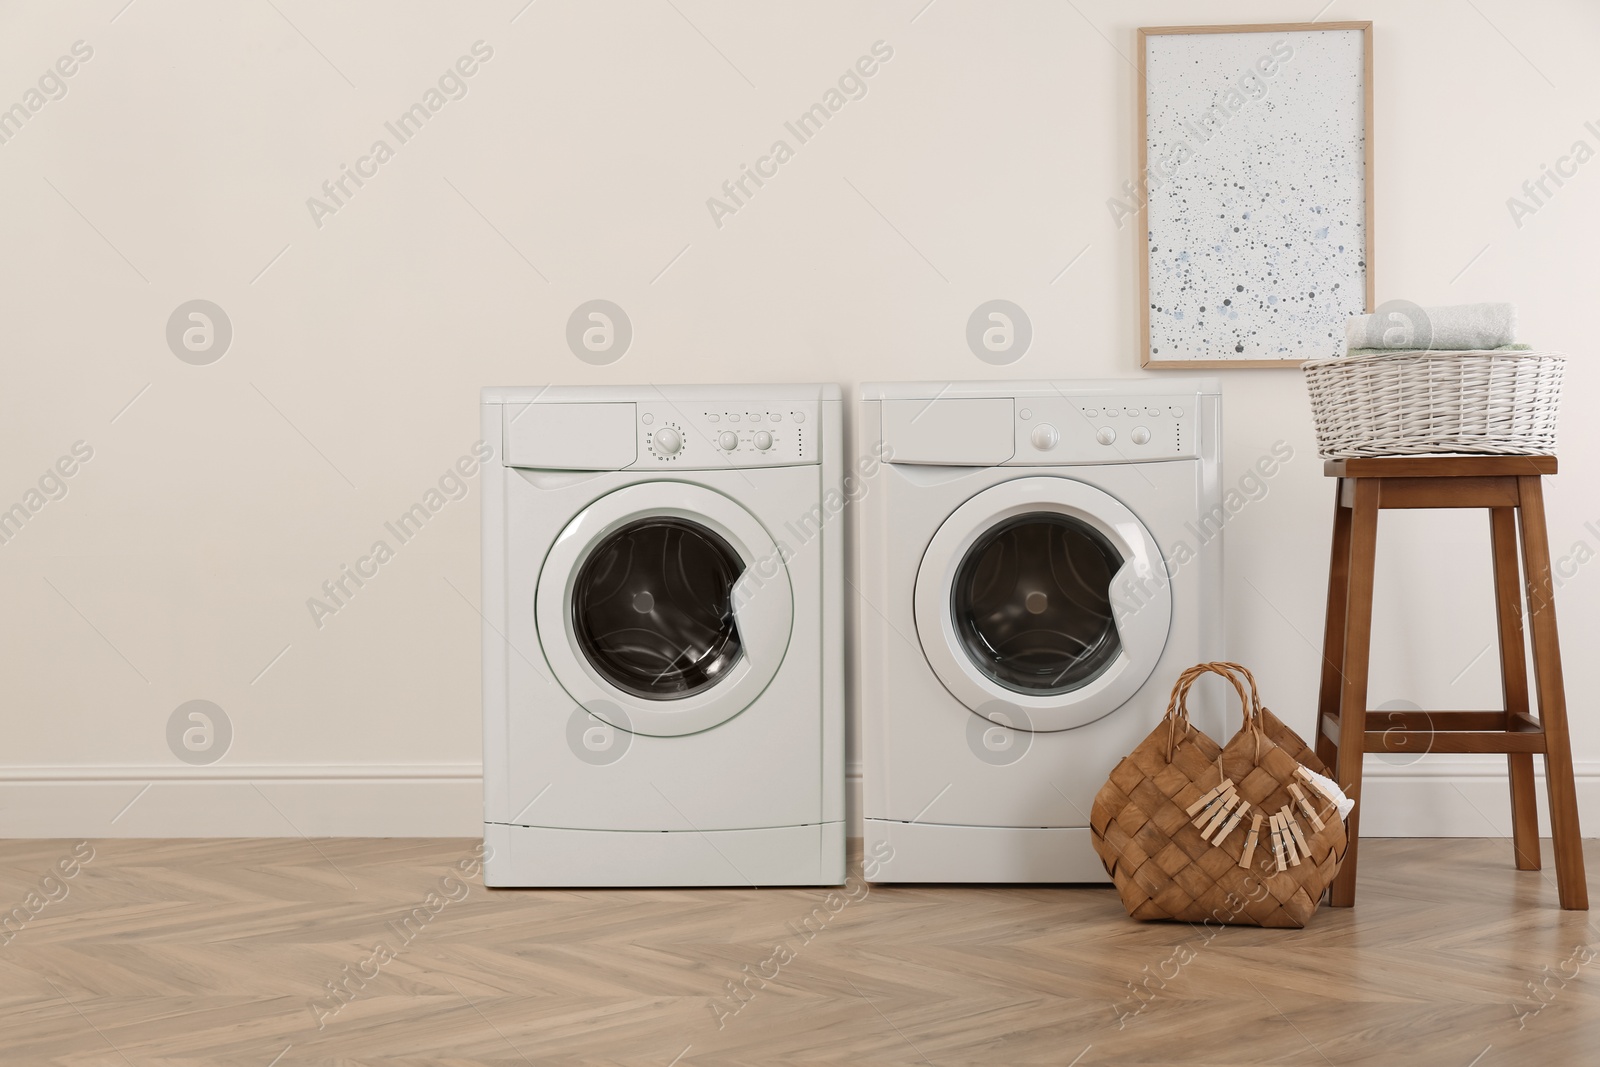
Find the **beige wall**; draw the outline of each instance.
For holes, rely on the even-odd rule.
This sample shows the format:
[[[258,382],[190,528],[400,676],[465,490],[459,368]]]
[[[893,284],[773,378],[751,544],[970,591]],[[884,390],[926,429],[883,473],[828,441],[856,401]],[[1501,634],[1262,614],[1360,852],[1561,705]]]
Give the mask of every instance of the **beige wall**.
[[[1312,17],[1281,3],[719,3],[708,0],[443,4],[219,4],[106,1],[0,7],[0,107],[17,102],[80,40],[92,53],[0,148],[1,508],[23,501],[61,456],[93,450],[0,552],[4,697],[0,834],[472,833],[479,817],[477,480],[402,546],[383,528],[426,494],[477,439],[476,392],[484,384],[990,377],[962,336],[971,309],[997,296],[1025,307],[1036,331],[1030,353],[1000,374],[1056,378],[1137,375],[1134,244],[1105,206],[1134,168],[1134,27]],[[1518,301],[1527,338],[1571,353],[1560,476],[1549,490],[1556,555],[1600,546],[1594,329],[1600,162],[1589,163],[1519,228],[1505,201],[1580,138],[1600,149],[1592,4],[1334,3],[1323,18],[1376,18],[1377,284],[1379,299]],[[1330,504],[1296,371],[1225,374],[1228,480],[1282,438],[1298,455],[1227,531],[1227,648],[1259,673],[1276,710],[1308,728],[1317,666]],[[1484,520],[1419,514],[1384,516],[1373,701],[1488,708],[1496,702]],[[1488,833],[1506,828],[1500,767],[1457,760],[1394,768],[1369,802],[1368,825],[1393,832]],[[1587,564],[1559,593],[1587,819],[1600,817],[1600,722],[1586,712],[1599,683],[1600,564]],[[880,39],[894,50],[854,99],[735,215],[714,222],[705,202]],[[631,349],[609,367],[580,362],[563,341],[568,314],[594,297],[619,303],[634,324]],[[181,362],[166,343],[168,316],[192,299],[215,301],[232,321],[231,347],[209,366]],[[234,735],[223,759],[194,767],[173,757],[166,730],[176,707],[199,698],[223,708]],[[493,53],[404,145],[384,130],[480,40]],[[383,538],[395,556],[319,628],[305,602]],[[383,137],[396,151],[341,207],[314,220],[306,202]]]

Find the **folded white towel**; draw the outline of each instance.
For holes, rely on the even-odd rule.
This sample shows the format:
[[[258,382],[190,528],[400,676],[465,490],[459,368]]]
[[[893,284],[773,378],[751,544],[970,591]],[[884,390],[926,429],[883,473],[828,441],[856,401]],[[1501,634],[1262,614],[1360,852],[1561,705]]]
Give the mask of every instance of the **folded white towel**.
[[[1474,304],[1421,308],[1414,305],[1381,308],[1377,314],[1351,316],[1346,325],[1346,351],[1362,349],[1427,350],[1488,350],[1514,343],[1516,339],[1516,306],[1509,303],[1480,303]]]
[[[1347,797],[1334,781],[1309,769],[1302,766],[1303,775],[1316,786],[1328,799],[1336,804],[1341,819],[1347,818],[1355,805],[1355,801]]]

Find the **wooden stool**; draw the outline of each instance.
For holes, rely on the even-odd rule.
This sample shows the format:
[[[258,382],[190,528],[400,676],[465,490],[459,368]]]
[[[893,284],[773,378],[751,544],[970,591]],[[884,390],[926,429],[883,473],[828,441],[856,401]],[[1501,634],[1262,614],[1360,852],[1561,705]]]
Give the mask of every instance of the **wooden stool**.
[[[1324,473],[1337,479],[1316,750],[1357,805],[1348,820],[1350,848],[1330,892],[1332,907],[1350,907],[1355,899],[1363,752],[1505,753],[1508,759],[1515,859],[1518,870],[1539,870],[1540,856],[1533,754],[1544,754],[1560,905],[1567,910],[1587,910],[1588,905],[1542,494],[1542,476],[1557,472],[1555,456],[1368,458],[1328,461]],[[1376,539],[1379,510],[1387,508],[1489,508],[1504,711],[1385,712],[1391,730],[1366,729]],[[1518,590],[1518,514],[1521,558],[1532,639],[1539,716],[1530,715],[1527,657],[1522,625],[1523,599]]]

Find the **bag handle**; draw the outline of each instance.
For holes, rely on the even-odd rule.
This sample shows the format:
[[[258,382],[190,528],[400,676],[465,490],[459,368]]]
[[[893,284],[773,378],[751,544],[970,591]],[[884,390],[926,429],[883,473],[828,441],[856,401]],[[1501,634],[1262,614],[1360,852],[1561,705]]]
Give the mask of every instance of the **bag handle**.
[[[1248,684],[1250,691],[1250,698],[1251,714],[1258,718],[1265,707],[1260,698],[1256,681],[1253,675],[1247,668],[1240,664],[1227,661],[1217,661],[1214,666],[1222,667],[1237,675],[1241,676]]]
[[[1261,707],[1255,680],[1249,671],[1240,664],[1224,661],[1215,661],[1195,665],[1182,672],[1172,691],[1165,717],[1169,724],[1169,735],[1167,758],[1170,763],[1175,748],[1181,723],[1185,735],[1191,727],[1186,700],[1189,691],[1195,681],[1207,674],[1216,674],[1228,680],[1240,697],[1243,723],[1241,729],[1249,729],[1256,737],[1258,753],[1261,730],[1258,712]],[[1241,678],[1250,685],[1248,696]]]

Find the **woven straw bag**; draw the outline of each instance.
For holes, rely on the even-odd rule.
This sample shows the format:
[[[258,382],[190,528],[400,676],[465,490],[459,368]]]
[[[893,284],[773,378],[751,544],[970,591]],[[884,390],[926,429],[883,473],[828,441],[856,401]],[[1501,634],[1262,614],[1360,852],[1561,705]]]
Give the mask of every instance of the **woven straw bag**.
[[[1239,664],[1216,662],[1189,667],[1175,684],[1164,720],[1115,768],[1094,802],[1090,820],[1094,845],[1132,918],[1299,928],[1310,919],[1339,868],[1347,847],[1346,829],[1334,801],[1302,773],[1302,767],[1326,776],[1326,768],[1298,735],[1261,705],[1254,678]],[[1220,674],[1233,685],[1243,705],[1244,723],[1225,748],[1189,723],[1186,697],[1195,680],[1209,673]]]

